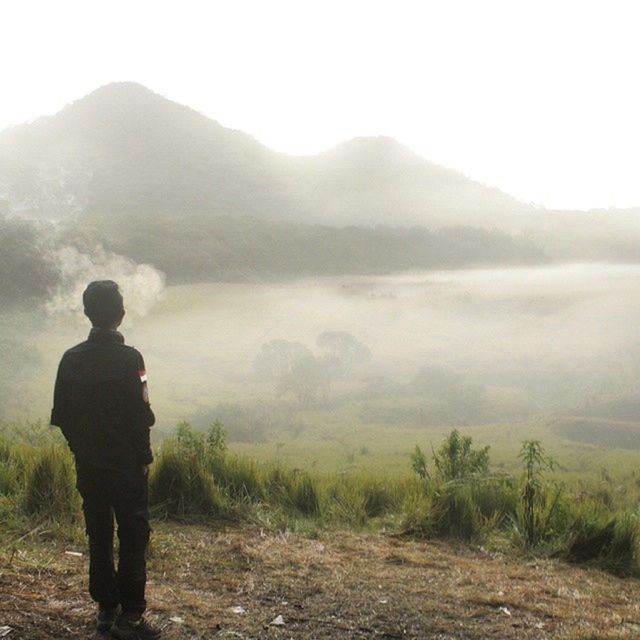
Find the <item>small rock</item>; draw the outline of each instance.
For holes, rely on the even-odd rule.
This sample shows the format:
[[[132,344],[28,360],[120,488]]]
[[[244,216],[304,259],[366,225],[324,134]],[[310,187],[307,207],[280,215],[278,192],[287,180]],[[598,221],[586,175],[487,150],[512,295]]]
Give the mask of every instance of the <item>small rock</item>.
[[[176,616],[174,616],[169,618],[170,621],[175,623],[178,624],[182,624],[184,623],[184,619],[182,617]]]
[[[282,615],[278,615],[277,617],[272,620],[269,624],[272,626],[281,626],[285,625],[285,622]]]
[[[246,610],[241,606],[235,606],[230,608],[231,611],[236,614],[242,614],[246,613]]]
[[[510,617],[512,616],[512,615],[509,609],[505,606],[500,606],[499,609],[499,611]]]

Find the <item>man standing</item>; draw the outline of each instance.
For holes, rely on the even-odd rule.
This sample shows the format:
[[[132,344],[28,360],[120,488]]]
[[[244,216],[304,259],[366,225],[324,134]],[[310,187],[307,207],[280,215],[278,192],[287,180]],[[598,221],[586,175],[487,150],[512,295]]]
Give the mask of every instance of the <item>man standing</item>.
[[[141,354],[133,347],[125,346],[123,336],[117,331],[125,314],[122,296],[116,283],[107,280],[90,282],[83,295],[84,312],[93,325],[88,340],[66,351],[60,363],[55,386],[51,423],[60,427],[75,457],[78,489],[82,497],[90,554],[89,589],[91,596],[98,604],[97,628],[123,640],[157,640],[161,634],[142,617],[145,610],[145,551],[150,537],[147,484],[148,466],[153,460],[150,445],[150,428],[156,421],[149,403],[145,366]],[[114,514],[118,525],[119,559],[116,571],[113,554]]]

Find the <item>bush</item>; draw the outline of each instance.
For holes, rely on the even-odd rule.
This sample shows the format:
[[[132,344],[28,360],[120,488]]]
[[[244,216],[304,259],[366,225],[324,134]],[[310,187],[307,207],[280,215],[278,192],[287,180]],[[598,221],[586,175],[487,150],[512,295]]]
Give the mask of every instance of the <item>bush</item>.
[[[327,520],[348,526],[359,528],[364,526],[367,521],[367,516],[364,496],[361,490],[353,482],[347,481],[344,477],[341,481],[329,483],[326,489],[325,498],[323,502],[325,506],[324,512]]]
[[[75,476],[70,453],[61,447],[49,446],[40,452],[26,478],[24,505],[26,514],[54,520],[71,521],[78,515],[78,498],[75,489]]]
[[[24,487],[24,480],[26,465],[26,461],[29,455],[33,455],[33,451],[23,445],[9,444],[8,440],[0,437],[0,496],[12,496],[16,494],[18,490]]]
[[[423,487],[417,487],[406,493],[401,510],[401,528],[403,533],[417,537],[427,539],[433,536],[434,527],[433,518],[434,513],[432,502],[432,496],[425,491]]]
[[[438,478],[446,481],[465,478],[475,474],[487,473],[489,464],[489,445],[477,450],[472,448],[472,438],[461,436],[457,430],[453,430],[443,443],[438,451],[433,456]]]
[[[397,506],[397,500],[391,486],[376,479],[367,479],[362,482],[361,489],[363,497],[363,504],[366,515],[370,518],[383,516]]]
[[[568,529],[566,546],[560,555],[570,562],[588,563],[618,575],[638,575],[640,571],[638,552],[638,545],[640,541],[640,532],[637,514],[623,514],[614,518],[609,514],[597,514],[592,512],[582,511],[575,519]]]
[[[293,504],[296,510],[302,515],[306,517],[318,517],[320,514],[320,503],[314,482],[308,474],[299,474],[294,485],[293,498]]]
[[[444,486],[434,494],[432,502],[432,534],[436,537],[450,537],[468,540],[479,537],[487,528],[489,520],[484,517],[476,501],[474,489],[469,483],[451,483]]]
[[[498,527],[512,521],[518,512],[519,494],[516,482],[508,477],[492,476],[475,482],[473,490],[474,499],[483,517],[496,523]]]
[[[12,461],[0,461],[0,496],[7,496],[15,494],[19,486],[19,470],[16,464]]]
[[[150,481],[150,496],[152,504],[166,516],[181,517],[192,516],[227,515],[224,500],[205,466],[197,456],[187,456],[184,451],[169,442],[163,449],[158,457]]]
[[[229,495],[232,500],[255,503],[265,500],[265,491],[259,468],[254,461],[246,458],[232,457],[215,457],[208,459],[207,465],[217,485]]]

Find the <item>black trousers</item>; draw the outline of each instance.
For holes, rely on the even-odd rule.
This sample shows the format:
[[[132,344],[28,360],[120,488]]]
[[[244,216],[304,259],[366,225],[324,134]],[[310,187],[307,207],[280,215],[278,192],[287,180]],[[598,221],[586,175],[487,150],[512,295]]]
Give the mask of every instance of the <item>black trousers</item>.
[[[83,467],[77,463],[77,487],[83,499],[83,506],[90,553],[89,590],[93,600],[108,608],[121,604],[124,612],[142,613],[145,609],[146,561],[145,554],[149,539],[149,519],[147,477],[140,468],[125,471]],[[114,564],[114,516],[117,523],[117,533],[119,541],[119,555],[117,571]]]

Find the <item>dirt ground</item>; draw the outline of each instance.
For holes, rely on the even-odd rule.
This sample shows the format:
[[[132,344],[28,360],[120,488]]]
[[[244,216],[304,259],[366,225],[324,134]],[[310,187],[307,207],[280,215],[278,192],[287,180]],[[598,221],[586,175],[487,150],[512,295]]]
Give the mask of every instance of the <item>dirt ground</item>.
[[[593,639],[640,638],[640,582],[617,578],[601,572],[550,561],[529,562],[450,543],[409,541],[385,535],[326,531],[317,540],[290,534],[271,534],[252,528],[217,530],[193,526],[159,525],[154,533],[149,562],[149,618],[163,627],[165,640],[208,638],[331,639],[396,638],[488,640],[570,638]],[[1,548],[0,560],[0,639],[97,638],[92,628],[94,608],[86,592],[87,556],[84,546],[32,540]]]

